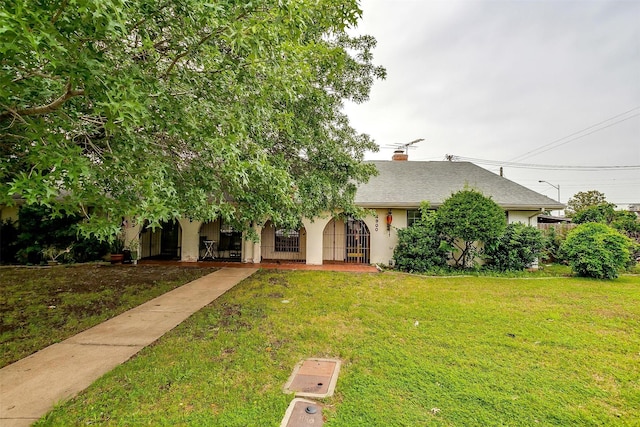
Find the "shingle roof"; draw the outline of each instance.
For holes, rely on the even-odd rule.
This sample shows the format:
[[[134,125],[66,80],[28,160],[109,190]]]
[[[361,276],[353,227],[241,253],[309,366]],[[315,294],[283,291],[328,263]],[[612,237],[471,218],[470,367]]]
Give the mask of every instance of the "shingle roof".
[[[360,206],[367,208],[381,207],[386,208],[403,208],[418,207],[422,201],[427,201],[436,208],[454,193],[465,188],[474,189],[489,197],[504,209],[563,209],[565,205],[469,162],[457,162],[441,161],[429,162],[407,161],[370,161],[378,170],[379,174],[371,178],[368,183],[359,185],[354,202]]]

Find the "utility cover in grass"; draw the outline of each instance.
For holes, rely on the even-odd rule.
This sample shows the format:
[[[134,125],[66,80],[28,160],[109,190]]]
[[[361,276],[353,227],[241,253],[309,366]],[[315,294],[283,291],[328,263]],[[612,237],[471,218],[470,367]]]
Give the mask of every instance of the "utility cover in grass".
[[[337,381],[341,364],[340,360],[334,359],[321,359],[311,358],[298,363],[284,388],[284,392],[293,392],[296,396],[305,397],[323,398],[333,395]]]
[[[318,403],[311,401],[298,398],[294,398],[290,404],[281,423],[281,427],[293,427],[316,426],[322,426],[323,424],[322,408]]]

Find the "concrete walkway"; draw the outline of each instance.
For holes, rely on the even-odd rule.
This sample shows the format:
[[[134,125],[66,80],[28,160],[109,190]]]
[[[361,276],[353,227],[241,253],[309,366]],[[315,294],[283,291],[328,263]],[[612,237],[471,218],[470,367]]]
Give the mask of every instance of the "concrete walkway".
[[[361,273],[377,273],[378,271],[375,265],[349,263],[327,263],[320,265],[309,265],[302,263],[286,262],[288,261],[278,262],[244,263],[240,262],[229,262],[216,260],[212,261],[187,262],[183,261],[153,260],[142,260],[137,263],[143,265],[173,265],[187,267],[198,267],[237,268],[253,268],[274,270],[291,270],[314,271],[331,271]]]
[[[103,375],[129,359],[144,347],[150,344],[244,279],[255,273],[258,269],[244,268],[223,268],[154,299],[64,341],[50,346],[4,368],[0,369],[0,427],[29,426],[53,408],[56,403],[73,397]]]

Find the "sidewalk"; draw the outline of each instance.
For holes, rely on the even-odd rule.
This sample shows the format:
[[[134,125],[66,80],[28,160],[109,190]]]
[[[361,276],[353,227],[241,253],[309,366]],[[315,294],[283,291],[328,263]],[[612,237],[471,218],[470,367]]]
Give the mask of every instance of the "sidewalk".
[[[103,375],[129,359],[144,347],[152,343],[196,312],[214,300],[241,281],[255,273],[258,268],[222,268],[222,269],[184,285],[64,341],[50,346],[17,362],[0,369],[0,427],[29,426],[53,408],[56,403],[73,397]]]
[[[250,263],[234,262],[218,261],[220,260],[190,262],[178,261],[156,260],[145,260],[137,262],[142,265],[177,265],[187,267],[205,267],[228,268],[251,268],[266,269],[289,270],[316,271],[332,271],[362,273],[374,273],[379,272],[375,266],[366,264],[338,263],[327,263],[320,265],[310,265],[303,263],[297,263],[284,261],[282,262],[272,262]]]

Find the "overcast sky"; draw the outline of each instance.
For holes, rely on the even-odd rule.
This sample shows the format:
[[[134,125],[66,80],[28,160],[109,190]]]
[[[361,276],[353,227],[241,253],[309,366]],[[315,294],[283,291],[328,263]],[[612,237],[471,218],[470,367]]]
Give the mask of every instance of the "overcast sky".
[[[640,0],[572,1],[442,1],[362,0],[363,20],[353,33],[371,34],[379,41],[374,53],[374,62],[387,68],[387,80],[375,82],[369,102],[358,105],[347,103],[345,109],[356,129],[372,136],[381,147],[409,142],[419,138],[426,139],[409,151],[409,160],[443,160],[446,154],[475,159],[543,165],[572,166],[640,166]],[[640,203],[640,168],[584,171],[521,168],[504,166],[504,176],[554,199],[558,193],[552,185],[537,182],[542,179],[559,187],[563,204],[578,191],[598,190],[606,194],[608,201],[618,204]],[[367,154],[367,159],[390,159],[394,149],[382,148],[379,152]],[[497,172],[500,166],[478,163],[481,167]]]

